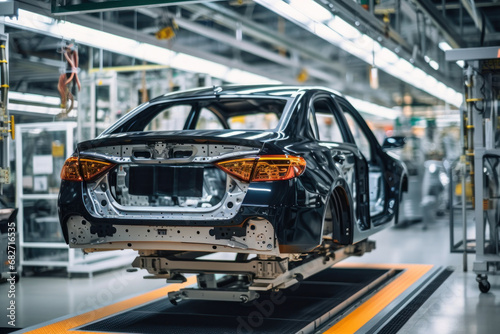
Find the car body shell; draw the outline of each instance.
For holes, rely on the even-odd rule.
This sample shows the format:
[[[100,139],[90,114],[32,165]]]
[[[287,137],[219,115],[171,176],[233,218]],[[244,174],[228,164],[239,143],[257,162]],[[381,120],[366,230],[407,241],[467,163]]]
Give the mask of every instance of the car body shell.
[[[72,247],[80,247],[91,251],[123,248],[197,250],[201,248],[190,246],[200,242],[175,239],[175,230],[184,238],[196,237],[193,233],[209,233],[213,251],[241,251],[264,254],[272,250],[272,254],[309,252],[319,246],[327,233],[336,244],[347,245],[361,241],[396,221],[401,194],[407,187],[405,167],[398,159],[383,150],[358,112],[339,94],[324,88],[276,86],[233,86],[210,88],[167,94],[140,106],[125,116],[94,140],[79,143],[75,155],[114,162],[117,167],[124,164],[146,166],[163,163],[170,166],[208,165],[232,158],[255,156],[281,155],[302,157],[306,162],[306,168],[300,176],[288,180],[244,183],[229,176],[228,189],[238,189],[239,193],[228,191],[216,208],[126,208],[115,201],[109,193],[112,182],[109,173],[92,183],[86,182],[62,181],[58,203],[60,220],[66,241]],[[152,106],[183,101],[223,101],[227,99],[257,99],[261,98],[278,99],[284,102],[283,112],[276,128],[271,130],[196,130],[190,123],[190,115],[182,131],[139,131],[136,125]],[[343,138],[343,142],[325,142],[317,139],[309,116],[316,100],[333,112]],[[149,159],[134,158],[130,151],[138,152],[149,147],[157,155],[160,147],[179,151],[188,148],[189,152],[200,152],[205,149],[219,151],[199,156],[193,153],[188,163],[182,157],[176,161],[154,156]],[[367,160],[356,144],[345,115],[357,124],[368,140],[371,159]],[[260,226],[266,239],[260,247],[251,243],[249,225],[264,221],[269,228]],[[172,248],[167,241],[157,240],[162,232],[178,245]],[[334,221],[325,231],[325,220]],[[140,238],[131,234],[136,227]],[[379,209],[370,209],[375,200]],[[129,234],[117,239],[125,231]],[[148,233],[154,233],[154,237],[148,238]],[[85,234],[81,240],[77,234]],[[147,242],[154,239],[154,245]]]

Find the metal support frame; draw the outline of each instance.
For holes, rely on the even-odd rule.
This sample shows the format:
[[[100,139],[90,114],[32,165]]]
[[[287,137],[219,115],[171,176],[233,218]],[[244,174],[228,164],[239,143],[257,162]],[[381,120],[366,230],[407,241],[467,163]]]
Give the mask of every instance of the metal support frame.
[[[438,80],[450,87],[455,87],[455,83],[443,73],[432,69],[424,60],[422,56],[413,59],[413,48],[399,32],[391,27],[386,27],[385,23],[374,15],[362,8],[356,1],[346,0],[323,0],[330,8],[334,8],[346,18],[350,18],[354,21],[360,21],[368,27],[371,34],[377,33],[381,36],[387,36],[382,44],[389,49],[400,49],[398,56],[408,59],[412,58],[415,66],[421,69]],[[434,24],[443,34],[449,42],[452,47],[460,47],[466,44],[451,26],[440,18],[441,14],[435,9],[435,5],[428,0],[416,0],[417,5],[423,9],[422,3],[425,2],[430,8],[430,10],[423,10],[431,19]],[[403,1],[402,9],[406,10],[407,4]],[[429,12],[433,10],[433,13]]]
[[[186,9],[196,13],[205,11],[210,18],[228,28],[234,28],[235,22],[241,23],[240,27],[243,34],[265,41],[272,44],[298,53],[301,57],[311,59],[319,63],[323,66],[341,75],[345,75],[346,70],[344,66],[332,62],[331,58],[321,54],[297,42],[297,41],[277,32],[270,30],[263,26],[218,4],[213,2],[209,2],[202,5],[182,5]]]
[[[474,0],[460,0],[463,6],[474,22],[480,32],[483,28],[483,24],[485,25],[485,29],[486,29],[488,33],[491,32],[495,31],[494,27],[493,27],[491,22],[489,20],[482,16],[482,13],[477,9],[477,5]]]
[[[301,66],[305,67],[310,75],[327,82],[334,82],[338,81],[338,76],[332,75],[320,69],[316,69],[309,66],[304,66],[292,58],[280,55],[280,54],[250,42],[243,40],[238,40],[238,38],[232,36],[193,22],[185,18],[177,17],[176,22],[179,26],[185,29],[214,40],[220,41],[240,50],[253,54],[286,67],[297,67]],[[334,66],[327,66],[331,68]]]
[[[261,278],[255,279],[250,288],[252,290],[264,291],[274,289],[282,289],[287,288],[297,283],[306,278],[310,277],[319,272],[334,265],[342,260],[354,255],[359,256],[363,255],[365,252],[369,252],[375,248],[375,241],[364,240],[362,242],[337,249],[313,260],[304,263],[284,273],[276,278],[272,279]]]
[[[470,60],[478,60],[493,59],[500,58],[500,47],[496,46],[491,47],[484,47],[461,49],[457,49],[446,51],[445,57],[447,61]]]
[[[446,38],[450,45],[454,48],[459,48],[465,46],[466,44],[460,36],[455,31],[446,20],[443,20],[443,16],[441,15],[433,2],[429,0],[416,0],[415,3],[417,6],[419,8],[429,16],[434,25],[438,27]]]
[[[466,189],[465,180],[464,176],[466,172],[465,164],[461,161],[458,160],[453,163],[449,171],[449,178],[450,182],[448,187],[450,202],[449,226],[450,238],[450,253],[461,253],[463,258],[463,270],[464,272],[468,271],[468,260],[467,255],[475,253],[475,239],[468,239],[467,232],[467,218],[471,216],[474,212],[472,204],[467,198],[464,189]],[[453,199],[455,195],[455,187],[460,185],[462,190],[459,202],[454,203]],[[459,223],[461,223],[461,232],[460,237],[456,238],[455,229],[460,227]],[[459,222],[454,221],[456,220],[456,216],[461,218]],[[463,134],[463,129],[461,129],[461,134]]]
[[[488,211],[494,210],[496,206],[491,203],[499,198],[489,198],[490,185],[485,184],[485,158],[491,157],[500,160],[500,148],[495,142],[493,124],[496,124],[499,112],[498,107],[498,97],[493,93],[492,83],[493,77],[500,78],[500,47],[488,47],[486,48],[477,48],[453,50],[447,51],[446,56],[447,61],[465,60],[468,66],[464,70],[465,78],[465,107],[468,113],[463,113],[465,130],[463,132],[467,138],[463,161],[465,163],[466,157],[469,164],[468,168],[473,184],[473,199],[476,235],[476,257],[472,268],[477,275],[477,281],[482,292],[487,292],[491,286],[487,280],[489,274],[496,275],[500,274],[500,258],[498,234],[500,226],[500,222],[492,221]],[[462,180],[462,194],[464,199],[465,187],[465,180]],[[495,172],[491,170],[490,175],[500,178]],[[489,224],[489,237],[486,232]],[[485,65],[488,61],[488,72]],[[480,103],[479,107],[476,103]]]
[[[183,299],[219,300],[245,302],[250,301],[259,297],[258,291],[278,290],[287,288],[332,266],[340,261],[352,256],[359,256],[376,248],[374,241],[365,240],[356,244],[338,248],[327,242],[313,253],[305,255],[293,254],[281,254],[282,257],[261,256],[247,261],[188,260],[155,256],[139,256],[133,263],[134,267],[145,269],[153,275],[144,278],[157,278],[178,281],[183,278],[182,273],[198,273],[198,288],[186,288],[169,294],[170,300],[175,303]],[[221,279],[227,281],[229,277],[245,277],[245,279],[233,279],[227,284],[215,282],[214,274],[219,273],[227,274]]]
[[[347,17],[355,17],[360,20],[366,24],[372,29],[377,32],[381,35],[385,35],[387,28],[384,22],[376,18],[373,14],[368,11],[364,10],[357,2],[349,0],[326,0],[332,7],[338,10],[342,13]],[[391,41],[392,41],[402,49],[406,50],[410,54],[412,49],[406,40],[393,29],[389,27],[387,34]]]

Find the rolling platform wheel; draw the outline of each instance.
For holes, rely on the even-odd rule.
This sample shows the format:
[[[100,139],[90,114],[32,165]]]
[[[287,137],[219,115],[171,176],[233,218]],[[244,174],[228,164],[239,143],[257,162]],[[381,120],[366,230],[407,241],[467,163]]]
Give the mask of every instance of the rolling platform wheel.
[[[476,279],[476,280],[478,283],[479,290],[483,293],[486,293],[490,290],[491,286],[487,279],[487,276],[485,275],[478,275]]]
[[[170,293],[168,297],[170,302],[170,303],[176,306],[182,301],[182,298],[180,293],[179,292],[175,292],[171,294]]]
[[[479,285],[479,289],[482,293],[486,293],[490,290],[491,286],[490,283],[486,280],[482,280],[484,281],[479,282],[478,287]]]

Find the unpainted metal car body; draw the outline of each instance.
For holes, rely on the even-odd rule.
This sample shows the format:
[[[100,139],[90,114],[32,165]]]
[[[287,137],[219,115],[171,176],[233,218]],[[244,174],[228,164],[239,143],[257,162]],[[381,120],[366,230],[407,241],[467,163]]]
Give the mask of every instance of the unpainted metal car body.
[[[60,221],[66,242],[73,248],[84,248],[87,252],[117,249],[137,249],[143,254],[161,251],[192,252],[228,252],[276,256],[311,252],[327,240],[337,245],[351,245],[392,224],[397,218],[401,194],[407,187],[405,167],[400,161],[383,150],[360,115],[343,96],[325,88],[261,85],[257,86],[226,86],[171,93],[151,100],[125,115],[96,139],[79,143],[73,156],[67,160],[61,174],[62,181],[58,203]]]

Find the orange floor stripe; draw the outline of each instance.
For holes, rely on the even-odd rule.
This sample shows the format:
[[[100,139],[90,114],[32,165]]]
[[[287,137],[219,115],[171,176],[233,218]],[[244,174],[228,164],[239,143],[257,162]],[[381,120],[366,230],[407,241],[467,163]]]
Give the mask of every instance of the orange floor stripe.
[[[110,305],[67,319],[46,326],[26,333],[43,334],[66,333],[76,334],[87,333],[94,333],[75,330],[71,331],[69,330],[95,321],[137,306],[166,296],[168,292],[175,291],[195,283],[196,281],[196,276],[187,277],[187,282],[180,284],[172,284],[132,298]]]
[[[392,269],[405,270],[398,277],[370,298],[325,332],[329,334],[336,333],[342,333],[351,334],[356,332],[406,290],[419,279],[427,273],[434,266],[430,265],[411,264],[399,265],[391,265],[347,263],[342,263],[333,267],[345,268],[356,267],[371,269]]]
[[[433,266],[431,265],[409,264],[397,265],[346,263],[341,263],[334,266],[336,268],[390,269],[405,270],[398,277],[370,298],[325,332],[326,333],[354,333],[362,327],[419,279],[427,273]],[[188,278],[186,283],[180,284],[172,284],[162,288],[107,306],[67,319],[36,329],[27,333],[41,334],[64,333],[78,334],[87,333],[95,333],[76,330],[71,329],[93,322],[134,307],[166,296],[168,292],[175,291],[195,283],[196,277],[192,276]]]

